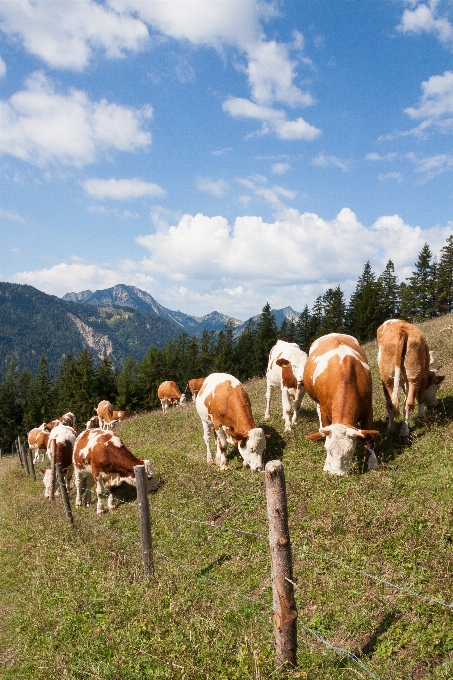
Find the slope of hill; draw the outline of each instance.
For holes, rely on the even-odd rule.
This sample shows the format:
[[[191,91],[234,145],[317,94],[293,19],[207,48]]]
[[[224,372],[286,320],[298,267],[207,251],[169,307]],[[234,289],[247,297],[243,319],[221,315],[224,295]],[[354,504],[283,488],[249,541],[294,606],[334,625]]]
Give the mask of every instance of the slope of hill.
[[[14,360],[20,371],[27,367],[33,374],[43,353],[47,357],[51,370],[57,371],[64,354],[78,355],[84,347],[89,347],[97,361],[105,354],[109,354],[118,366],[132,353],[140,361],[151,344],[162,348],[168,340],[177,338],[182,329],[166,319],[138,310],[107,305],[100,307],[62,300],[55,296],[48,295],[28,285],[0,283],[0,376],[4,375],[11,360]]]
[[[5,679],[34,680],[93,677],[102,680],[211,680],[245,680],[274,678],[272,601],[263,475],[244,470],[236,449],[229,448],[229,472],[207,466],[201,423],[192,403],[164,415],[158,410],[126,420],[119,434],[135,455],[151,458],[163,484],[150,498],[156,579],[142,581],[137,509],[131,487],[115,492],[122,501],[115,513],[97,518],[95,506],[75,511],[75,530],[66,525],[59,498],[51,505],[43,498],[43,486],[25,477],[16,460],[0,460],[1,492],[0,497],[0,612],[0,665]],[[453,673],[452,600],[453,514],[451,510],[453,425],[453,318],[452,314],[421,326],[438,356],[439,370],[447,376],[438,395],[439,403],[423,424],[412,419],[410,441],[404,443],[387,434],[383,418],[385,409],[376,361],[376,342],[365,346],[373,373],[375,426],[382,434],[375,448],[381,467],[377,472],[364,472],[364,456],[359,447],[352,475],[344,478],[327,477],[323,472],[324,447],[306,441],[305,436],[319,428],[315,405],[304,397],[300,422],[291,433],[284,433],[279,394],[273,392],[271,418],[263,427],[270,436],[265,459],[280,458],[285,467],[298,620],[298,668],[288,671],[288,679],[323,680],[371,676],[344,653],[336,654],[322,639],[337,648],[350,650],[380,680],[447,680]],[[257,378],[247,384],[257,425],[264,425],[265,381]]]

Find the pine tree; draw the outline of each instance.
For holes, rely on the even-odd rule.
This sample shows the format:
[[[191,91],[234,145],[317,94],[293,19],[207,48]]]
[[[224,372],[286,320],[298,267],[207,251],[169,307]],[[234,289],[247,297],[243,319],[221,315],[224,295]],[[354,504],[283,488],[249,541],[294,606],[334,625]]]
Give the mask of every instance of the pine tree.
[[[40,360],[28,399],[27,410],[27,418],[33,423],[33,427],[37,427],[44,423],[52,419],[54,408],[53,391],[53,387],[51,379],[49,375],[48,363],[46,358],[43,355]]]
[[[242,382],[258,375],[259,371],[256,364],[255,350],[256,342],[256,327],[253,319],[249,319],[244,328],[236,343],[235,352],[235,364],[237,373],[235,374]]]
[[[304,309],[300,314],[296,322],[295,327],[295,342],[300,346],[303,351],[308,352],[310,344],[310,339],[311,317],[308,305],[305,305]]]
[[[73,407],[77,382],[75,361],[71,355],[67,353],[64,357],[53,387],[53,399],[54,407],[53,416],[58,417],[67,412],[74,412]]]
[[[137,380],[139,369],[139,363],[131,354],[125,362],[118,376],[117,384],[118,388],[118,393],[116,401],[116,404],[119,410],[124,410],[128,412],[132,412],[144,407],[139,404],[137,385]]]
[[[346,304],[344,299],[344,295],[339,286],[338,285],[335,289],[329,288],[322,297],[322,318],[320,326],[318,330],[319,335],[324,335],[330,333],[339,333],[343,332],[344,326],[344,321],[346,310]]]
[[[269,354],[270,350],[276,342],[278,337],[278,328],[268,302],[263,308],[263,309],[257,324],[257,332],[255,352],[256,358],[256,365],[261,376],[264,373],[267,367]]]
[[[22,407],[18,372],[14,362],[11,362],[8,368],[4,382],[0,386],[0,447],[4,450],[10,451],[13,443],[18,435],[23,435],[22,428],[23,407]]]
[[[439,314],[445,314],[453,312],[453,234],[447,238],[446,243],[441,251],[438,267],[437,278],[437,310]]]
[[[117,381],[117,376],[111,360],[109,356],[105,355],[102,360],[96,372],[96,389],[97,395],[96,399],[99,401],[104,400],[109,400],[113,405],[116,401],[118,392]]]
[[[347,332],[356,337],[359,342],[364,342],[373,338],[378,326],[378,316],[379,288],[377,284],[375,275],[372,271],[369,260],[365,265],[362,275],[359,279],[355,290],[350,299],[346,314],[346,326]]]
[[[36,426],[36,421],[33,414],[33,379],[28,369],[24,369],[19,378],[19,387],[20,397],[23,408],[23,428],[25,432],[29,432],[32,428]]]
[[[426,242],[419,254],[412,276],[407,279],[408,283],[406,292],[404,314],[410,320],[419,321],[429,319],[436,315],[436,266],[432,260],[432,254],[428,244]]]
[[[314,340],[322,335],[322,333],[320,330],[323,318],[324,309],[323,308],[323,298],[320,294],[315,300],[312,309],[310,313],[310,319],[307,336],[308,345],[308,349]]]
[[[215,353],[215,346],[216,336],[214,330],[208,331],[207,329],[203,329],[199,342],[198,371],[198,375],[193,377],[205,377],[212,373],[213,369]]]
[[[151,346],[142,361],[138,368],[136,383],[136,390],[138,405],[139,409],[152,409],[160,404],[157,394],[158,387],[164,380],[171,379],[166,375],[165,352],[160,350],[155,346]]]
[[[90,419],[93,414],[93,408],[97,406],[97,395],[96,374],[93,365],[93,359],[89,350],[85,347],[80,354],[75,364],[74,380],[73,387],[74,400],[71,410],[76,415],[76,422],[81,423],[85,422]]]
[[[234,321],[230,319],[226,323],[224,328],[218,332],[216,345],[214,365],[214,371],[234,374],[236,369],[235,358],[235,349],[234,332],[235,326]]]
[[[394,264],[392,260],[389,260],[383,273],[377,278],[378,296],[379,301],[378,304],[377,322],[378,326],[388,319],[398,318],[400,314],[401,304],[401,289],[398,283],[398,279],[394,273]]]

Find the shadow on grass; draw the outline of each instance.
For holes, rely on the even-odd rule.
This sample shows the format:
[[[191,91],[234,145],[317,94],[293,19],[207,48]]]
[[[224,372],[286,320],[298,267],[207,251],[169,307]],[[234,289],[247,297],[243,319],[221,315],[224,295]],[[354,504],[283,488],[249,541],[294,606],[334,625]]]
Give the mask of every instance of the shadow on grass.
[[[222,565],[227,561],[231,560],[231,555],[222,554],[215,560],[205,567],[197,570],[197,574],[204,576],[217,567]]]
[[[386,614],[373,632],[366,644],[360,649],[360,653],[356,656],[360,657],[366,656],[370,657],[373,655],[379,639],[394,623],[402,617],[402,613],[396,610],[397,611],[391,611]]]

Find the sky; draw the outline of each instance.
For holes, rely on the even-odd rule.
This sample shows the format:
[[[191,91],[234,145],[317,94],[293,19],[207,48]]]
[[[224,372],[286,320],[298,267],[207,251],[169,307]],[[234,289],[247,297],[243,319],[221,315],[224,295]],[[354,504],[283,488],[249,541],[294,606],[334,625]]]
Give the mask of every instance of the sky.
[[[0,0],[0,280],[31,285],[51,295],[106,288],[122,283],[146,290],[166,307],[200,316],[215,310],[243,320],[261,311],[265,303],[299,311],[330,287],[340,286],[348,298],[368,260],[378,276],[390,258],[401,281],[410,274],[425,242],[436,257],[453,228],[453,0],[98,0]]]

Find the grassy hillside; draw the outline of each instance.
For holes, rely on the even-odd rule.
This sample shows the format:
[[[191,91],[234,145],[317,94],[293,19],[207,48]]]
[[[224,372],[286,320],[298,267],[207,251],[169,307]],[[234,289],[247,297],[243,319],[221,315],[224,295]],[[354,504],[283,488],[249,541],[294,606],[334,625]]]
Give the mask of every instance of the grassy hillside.
[[[201,423],[191,403],[164,416],[158,411],[129,419],[120,434],[135,454],[151,458],[162,480],[161,488],[151,497],[156,580],[146,583],[142,578],[136,506],[121,502],[115,513],[97,518],[94,507],[77,510],[74,530],[68,527],[57,498],[52,507],[43,499],[43,486],[27,479],[15,460],[0,460],[0,674],[1,678],[41,679],[158,680],[166,678],[237,680],[273,678],[271,591],[263,475],[242,469],[240,460],[231,449],[230,469],[226,474],[206,465]],[[299,620],[338,647],[350,649],[381,680],[453,678],[453,611],[409,595],[317,556],[322,555],[434,599],[453,603],[453,446],[453,315],[424,324],[423,329],[437,354],[441,372],[446,374],[438,405],[425,424],[412,421],[410,442],[401,445],[396,436],[387,436],[383,423],[384,403],[378,379],[375,342],[365,346],[374,376],[375,425],[382,433],[375,450],[382,465],[378,472],[364,472],[361,451],[349,478],[334,478],[323,475],[324,448],[306,441],[305,436],[319,428],[314,405],[304,398],[301,423],[290,434],[284,433],[278,394],[274,394],[272,419],[264,425],[271,437],[266,458],[282,458],[287,481]],[[288,677],[321,680],[370,676],[348,658],[335,653],[300,628],[298,666]],[[263,379],[247,383],[257,423],[263,423],[265,385]],[[118,491],[120,500],[134,502],[134,491],[129,488]],[[224,528],[233,527],[253,534],[229,532]],[[208,523],[184,522],[181,517]]]

